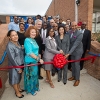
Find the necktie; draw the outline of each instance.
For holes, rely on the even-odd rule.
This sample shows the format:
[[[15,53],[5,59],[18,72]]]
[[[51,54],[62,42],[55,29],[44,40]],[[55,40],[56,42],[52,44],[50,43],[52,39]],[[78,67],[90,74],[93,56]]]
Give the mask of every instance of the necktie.
[[[71,37],[69,38],[72,38],[73,34],[74,33],[71,33]]]
[[[43,44],[45,44],[45,38],[46,40],[45,34],[45,30],[43,30]]]

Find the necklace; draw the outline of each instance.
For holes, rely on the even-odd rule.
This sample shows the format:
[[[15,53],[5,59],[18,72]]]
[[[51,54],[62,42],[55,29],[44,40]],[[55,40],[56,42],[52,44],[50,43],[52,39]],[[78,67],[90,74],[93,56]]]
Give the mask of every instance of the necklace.
[[[35,40],[31,38],[33,44],[36,45],[37,45],[36,41]]]

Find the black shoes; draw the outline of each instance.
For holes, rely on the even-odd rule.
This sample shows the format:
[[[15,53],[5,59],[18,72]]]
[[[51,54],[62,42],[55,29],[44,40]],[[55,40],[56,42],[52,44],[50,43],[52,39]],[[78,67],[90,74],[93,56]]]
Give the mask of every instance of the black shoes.
[[[22,89],[22,90],[18,92],[22,92],[21,93],[25,91],[25,90]]]
[[[52,73],[53,78],[55,75],[55,73]]]
[[[66,83],[63,84],[66,85]]]
[[[39,79],[42,80],[44,78],[41,76],[39,76]]]
[[[23,93],[21,96],[17,96],[17,93],[16,95],[15,93],[16,97],[21,98],[25,97],[24,96]]]
[[[60,80],[57,81],[60,82]]]

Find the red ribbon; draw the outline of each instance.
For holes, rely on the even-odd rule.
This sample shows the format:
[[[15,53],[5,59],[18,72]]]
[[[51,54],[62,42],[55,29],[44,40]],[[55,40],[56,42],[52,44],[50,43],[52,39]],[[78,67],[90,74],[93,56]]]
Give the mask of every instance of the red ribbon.
[[[55,55],[55,56],[53,60],[53,63],[56,68],[63,68],[64,66],[65,65],[72,62],[77,62],[81,61],[85,60],[83,61],[87,60],[91,60],[92,58],[92,62],[90,63],[93,63],[95,61],[96,57],[97,56],[88,56],[88,57],[77,60],[69,60],[71,61],[66,60],[66,59],[62,54],[59,54]]]
[[[84,60],[84,61],[87,60],[91,60],[92,58],[92,62],[90,63],[93,63],[95,61],[96,57],[97,56],[88,56],[88,57],[77,60],[69,60],[71,61],[66,60],[66,58],[61,54],[56,54],[54,57],[53,61],[51,62],[44,62],[44,64],[55,64],[53,65],[57,68],[63,68],[65,64],[73,62],[78,62]],[[9,66],[11,67],[6,67],[0,68],[0,72],[2,70],[5,70],[15,68],[23,68],[26,66]],[[26,65],[27,67],[40,65],[40,63],[36,63],[38,64],[32,64]]]
[[[53,64],[56,68],[60,69],[58,68],[63,68],[65,64],[67,64],[73,62],[78,62],[84,60],[84,61],[87,60],[92,60],[91,64],[92,63],[95,61],[96,57],[97,56],[88,56],[88,57],[77,60],[69,60],[71,61],[66,60],[66,58],[61,54],[56,54],[54,57],[52,62],[44,62],[44,64]],[[23,68],[26,66],[9,66],[11,67],[6,67],[0,68],[0,71],[14,68]],[[27,67],[40,65],[40,63],[36,63],[38,64],[32,64],[26,65]],[[0,88],[2,88],[2,82],[0,77]]]

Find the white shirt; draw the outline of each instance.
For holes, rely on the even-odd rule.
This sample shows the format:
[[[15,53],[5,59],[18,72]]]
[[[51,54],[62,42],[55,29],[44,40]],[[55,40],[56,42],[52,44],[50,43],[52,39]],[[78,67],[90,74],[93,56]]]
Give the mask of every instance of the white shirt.
[[[85,30],[86,29],[81,30],[83,29],[80,30],[83,35]]]
[[[43,30],[42,28],[41,30],[41,37],[43,40],[43,44],[45,44],[46,35],[47,33],[47,29]],[[45,36],[45,38],[43,38],[43,33]]]

